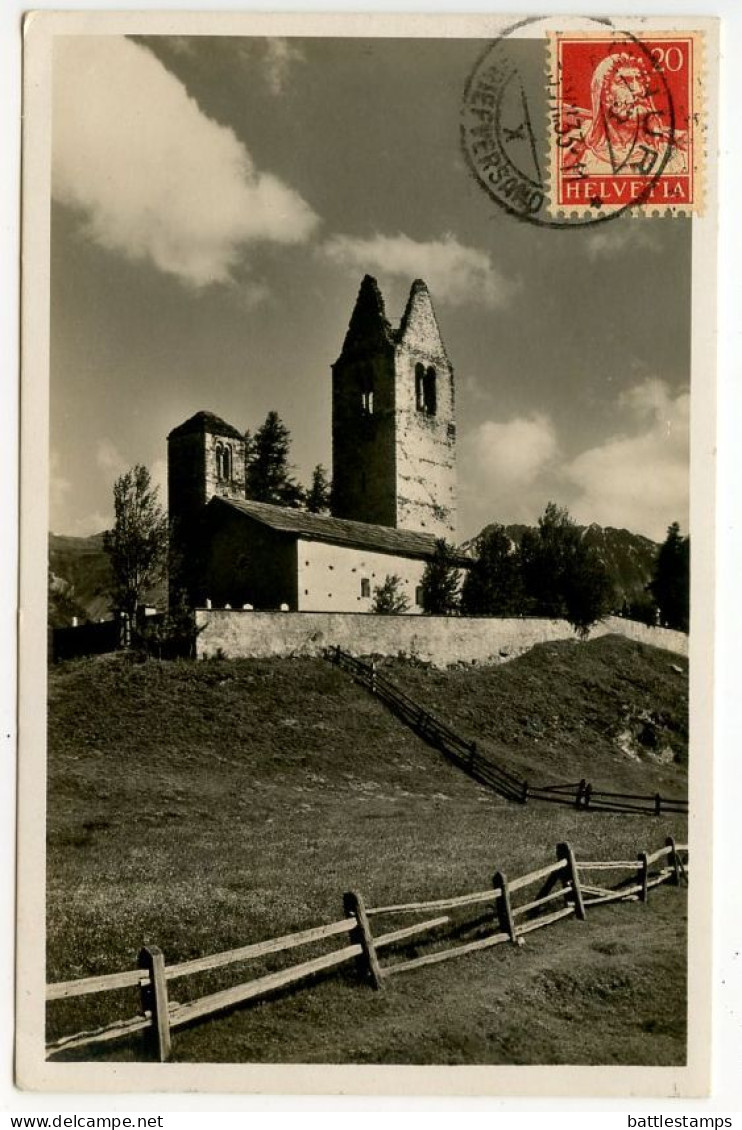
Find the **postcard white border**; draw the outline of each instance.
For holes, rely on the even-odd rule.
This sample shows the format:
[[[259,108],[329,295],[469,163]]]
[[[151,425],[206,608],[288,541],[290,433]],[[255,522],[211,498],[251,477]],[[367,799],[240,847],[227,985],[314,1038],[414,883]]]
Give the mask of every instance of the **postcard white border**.
[[[713,161],[709,161],[706,216],[694,218],[692,380],[692,451],[691,529],[693,534],[691,665],[691,846],[694,879],[689,892],[690,991],[689,1062],[685,1068],[578,1067],[446,1067],[90,1064],[51,1063],[43,1060],[43,971],[45,771],[47,500],[44,488],[48,472],[48,273],[50,174],[49,57],[54,34],[231,34],[436,36],[449,35],[492,38],[521,16],[380,15],[336,13],[328,15],[206,12],[174,13],[83,12],[39,12],[28,19],[25,33],[34,43],[26,64],[24,165],[21,473],[20,702],[17,1041],[17,1080],[21,1087],[62,1092],[111,1092],[330,1093],[447,1095],[657,1097],[705,1095],[709,1087],[711,1016],[711,763],[698,755],[712,748],[714,574],[715,318],[716,177]],[[709,111],[709,152],[716,153],[716,24],[712,21],[692,18],[638,20],[619,17],[626,28],[703,28],[707,36],[707,107]],[[560,27],[572,22],[559,17]]]

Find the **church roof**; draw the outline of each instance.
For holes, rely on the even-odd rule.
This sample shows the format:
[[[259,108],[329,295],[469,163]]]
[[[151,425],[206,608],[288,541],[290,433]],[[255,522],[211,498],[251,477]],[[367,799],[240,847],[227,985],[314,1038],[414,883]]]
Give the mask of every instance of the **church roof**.
[[[227,506],[253,520],[274,530],[306,539],[408,557],[428,559],[433,556],[437,539],[435,535],[343,519],[247,500],[237,500],[215,497],[210,500],[209,506]],[[461,557],[461,565],[471,565],[470,558]]]
[[[239,430],[216,415],[207,411],[200,411],[175,428],[169,433],[168,438],[189,434],[200,434],[204,433],[235,438],[242,440],[243,436]]]

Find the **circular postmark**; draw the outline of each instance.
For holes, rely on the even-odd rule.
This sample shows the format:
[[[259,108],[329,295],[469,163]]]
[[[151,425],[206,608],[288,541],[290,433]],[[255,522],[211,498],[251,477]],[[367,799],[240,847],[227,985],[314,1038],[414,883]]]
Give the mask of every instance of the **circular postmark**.
[[[610,20],[582,19],[582,30],[569,37],[571,54],[562,52],[558,18],[531,18],[510,26],[482,52],[466,82],[461,110],[461,147],[471,175],[490,198],[516,218],[546,227],[578,227],[613,220],[628,210],[655,204],[657,188],[676,153],[675,104],[655,47],[628,32],[616,30]]]

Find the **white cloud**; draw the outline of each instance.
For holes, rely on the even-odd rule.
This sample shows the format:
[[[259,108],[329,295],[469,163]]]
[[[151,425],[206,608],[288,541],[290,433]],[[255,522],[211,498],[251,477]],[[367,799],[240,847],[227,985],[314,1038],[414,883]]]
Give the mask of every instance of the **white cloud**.
[[[545,415],[535,415],[528,418],[517,418],[508,422],[484,421],[462,441],[461,464],[462,494],[482,522],[493,521],[505,522],[532,521],[549,497],[546,477],[555,467],[560,452],[554,426]]]
[[[382,276],[403,278],[409,280],[418,277],[424,279],[436,300],[454,305],[470,304],[493,308],[505,305],[515,287],[495,269],[489,254],[463,245],[450,233],[439,240],[418,242],[405,235],[388,236],[376,234],[370,240],[343,235],[333,236],[324,243],[321,251],[332,262],[355,271],[372,271]]]
[[[656,247],[657,242],[652,227],[636,217],[604,222],[586,235],[586,246],[589,258],[593,260],[603,257],[614,256],[628,250],[648,250]]]
[[[65,533],[70,536],[87,537],[113,528],[114,520],[112,512],[107,513],[96,511],[77,518],[66,526]]]
[[[151,464],[150,471],[150,475],[152,486],[158,489],[158,499],[161,506],[165,509],[167,508],[167,463],[165,459],[158,459]]]
[[[180,82],[145,48],[122,37],[59,37],[55,44],[53,191],[56,199],[85,213],[87,234],[102,246],[134,260],[150,259],[158,268],[196,286],[229,281],[242,258],[244,246],[261,241],[291,244],[307,240],[316,227],[319,219],[297,192],[269,173],[259,171],[233,131],[207,118]]]
[[[49,500],[51,521],[53,525],[59,511],[63,508],[72,488],[71,480],[62,475],[61,462],[58,452],[52,449],[50,453],[49,464]]]
[[[661,541],[670,523],[676,519],[687,530],[689,478],[688,466],[690,397],[686,392],[673,396],[664,381],[651,379],[624,394],[618,405],[629,413],[629,426],[625,431],[582,453],[564,467],[563,472],[567,481],[579,490],[571,506],[575,520],[627,528]]]
[[[295,63],[303,62],[305,57],[301,50],[284,38],[275,37],[267,40],[264,59],[264,68],[266,81],[269,88],[274,95],[279,95],[283,93],[287,85],[291,70]]]
[[[573,457],[567,457],[551,420],[543,414],[504,422],[485,420],[462,439],[460,455],[461,502],[468,530],[477,530],[490,521],[535,523],[549,499],[566,506],[579,524],[597,523],[604,526],[623,527],[661,542],[670,523],[677,520],[683,529],[688,529],[689,451],[689,393],[673,393],[665,382],[653,377],[623,393],[615,403],[615,416],[622,426],[601,443]]]
[[[113,443],[108,438],[98,439],[96,446],[96,462],[101,469],[112,476],[117,477],[121,475],[127,468],[127,464],[123,457]]]

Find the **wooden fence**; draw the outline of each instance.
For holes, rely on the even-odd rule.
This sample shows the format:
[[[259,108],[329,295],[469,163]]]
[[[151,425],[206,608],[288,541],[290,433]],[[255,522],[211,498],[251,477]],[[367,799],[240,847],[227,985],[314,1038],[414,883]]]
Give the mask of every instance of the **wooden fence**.
[[[668,837],[664,847],[651,853],[640,852],[636,860],[577,861],[569,843],[557,844],[556,861],[510,881],[499,870],[488,889],[446,898],[366,908],[362,894],[348,891],[343,900],[344,917],[337,921],[208,956],[167,966],[163,952],[154,945],[141,950],[137,969],[47,985],[47,1003],[132,987],[140,993],[139,1015],[54,1040],[45,1050],[51,1056],[144,1033],[144,1056],[164,1063],[170,1056],[173,1030],[282,990],[354,961],[361,980],[379,990],[388,977],[506,943],[523,945],[524,935],[572,916],[584,921],[588,907],[615,901],[647,901],[649,889],[664,883],[687,884],[687,846]],[[285,968],[181,1004],[167,1000],[170,981],[306,946],[342,936],[342,947]],[[431,952],[382,963],[381,952],[412,941],[444,946]],[[423,919],[376,935],[370,923],[377,918],[414,917],[423,914]],[[483,909],[487,917],[472,924],[458,918],[462,911]],[[461,944],[460,934],[475,927],[482,936]],[[607,877],[599,886],[584,879],[595,871]]]
[[[366,663],[335,646],[326,653],[330,660],[350,673],[357,682],[379,698],[401,719],[429,744],[441,751],[446,757],[476,780],[489,787],[507,799],[524,803],[535,800],[570,806],[583,810],[661,815],[665,813],[688,814],[688,800],[653,794],[628,794],[597,789],[585,779],[574,783],[543,786],[534,784],[508,770],[480,749],[475,741],[465,739],[411,698],[378,671],[374,663]]]

